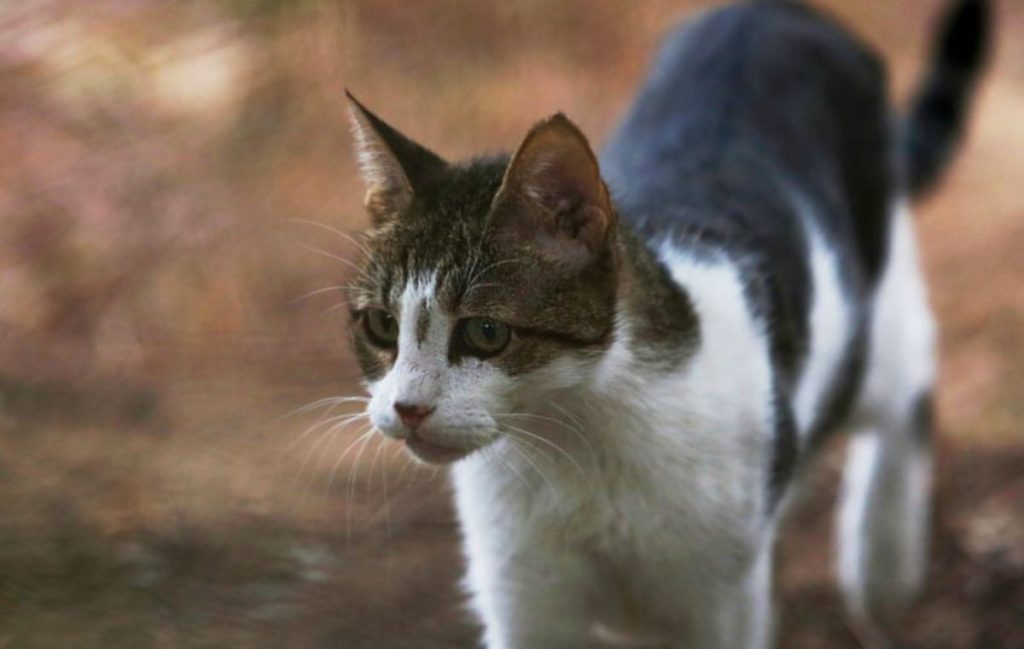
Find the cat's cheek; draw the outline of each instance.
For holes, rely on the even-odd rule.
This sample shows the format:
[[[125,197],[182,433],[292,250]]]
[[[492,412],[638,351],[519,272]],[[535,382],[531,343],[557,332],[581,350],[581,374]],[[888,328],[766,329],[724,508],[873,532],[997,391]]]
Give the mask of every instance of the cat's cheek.
[[[394,363],[395,355],[392,351],[377,349],[370,345],[361,333],[353,336],[353,348],[356,358],[364,377],[364,381],[368,384],[381,381],[386,375]]]
[[[443,410],[449,425],[454,428],[477,431],[474,434],[486,437],[492,435],[501,416],[511,410],[511,401],[509,397],[515,392],[515,382],[492,362],[473,359],[458,366],[452,367],[449,372],[446,394],[446,404]]]

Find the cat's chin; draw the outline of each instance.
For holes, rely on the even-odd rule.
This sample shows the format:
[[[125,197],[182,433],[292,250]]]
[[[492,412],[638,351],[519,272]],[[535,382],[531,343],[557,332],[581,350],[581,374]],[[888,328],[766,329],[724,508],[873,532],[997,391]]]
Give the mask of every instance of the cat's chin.
[[[476,448],[456,448],[435,443],[427,440],[413,432],[405,440],[406,445],[410,452],[418,459],[426,463],[442,465],[451,464],[471,454]]]

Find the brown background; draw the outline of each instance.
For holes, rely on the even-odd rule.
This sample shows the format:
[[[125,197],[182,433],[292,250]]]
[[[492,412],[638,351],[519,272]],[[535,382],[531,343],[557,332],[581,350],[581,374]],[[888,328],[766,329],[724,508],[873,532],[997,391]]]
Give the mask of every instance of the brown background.
[[[312,249],[352,261],[360,254],[348,240],[300,219],[354,232],[365,226],[345,121],[342,88],[348,86],[380,114],[449,158],[512,148],[532,122],[558,109],[570,114],[598,145],[628,103],[660,35],[676,17],[708,3],[675,1],[333,2],[266,0],[172,3],[152,0],[40,1],[0,5],[0,647],[468,647],[477,633],[460,608],[456,537],[443,474],[408,465],[399,448],[372,441],[344,455],[359,429],[311,430],[322,411],[285,415],[322,397],[358,393],[355,369],[344,343],[345,314],[337,291],[303,295],[345,281],[348,265]],[[942,191],[919,209],[924,255],[942,328],[941,435],[934,567],[929,592],[903,629],[905,645],[917,647],[1021,647],[1024,636],[1024,197],[1024,5],[1006,0],[999,3],[998,46],[964,150]],[[836,598],[830,568],[831,501],[842,444],[816,470],[783,535],[779,591],[781,647],[856,647]],[[921,68],[926,37],[941,0],[826,2],[892,63],[894,97],[902,102]]]

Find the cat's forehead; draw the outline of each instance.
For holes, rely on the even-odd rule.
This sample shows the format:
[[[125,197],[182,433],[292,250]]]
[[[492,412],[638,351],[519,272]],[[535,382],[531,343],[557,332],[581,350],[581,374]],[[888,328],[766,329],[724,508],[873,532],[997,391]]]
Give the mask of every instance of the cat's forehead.
[[[424,277],[435,277],[438,297],[452,299],[451,292],[459,287],[448,286],[475,266],[479,268],[494,261],[501,252],[488,245],[485,235],[486,223],[493,199],[500,185],[506,161],[500,159],[475,161],[452,169],[442,181],[418,198],[411,212],[381,226],[370,234],[371,266],[368,277],[378,284],[385,284],[386,297],[393,301],[400,295],[405,286]]]

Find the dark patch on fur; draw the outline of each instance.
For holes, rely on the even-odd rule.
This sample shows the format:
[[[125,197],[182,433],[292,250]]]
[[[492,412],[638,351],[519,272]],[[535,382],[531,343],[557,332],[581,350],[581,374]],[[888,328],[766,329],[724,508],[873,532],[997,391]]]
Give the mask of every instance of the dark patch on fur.
[[[917,442],[923,446],[929,446],[932,444],[935,432],[935,410],[934,395],[933,391],[929,390],[919,396],[914,407],[912,423],[914,437]]]
[[[651,365],[659,366],[669,370],[677,368],[695,353],[700,343],[700,330],[699,319],[688,294],[675,283],[667,269],[638,238],[634,232],[626,228],[620,228],[621,254],[630,260],[628,273],[623,283],[621,299],[632,326],[631,350],[636,357]]]
[[[773,397],[775,417],[775,427],[768,474],[767,509],[769,515],[773,514],[794,474],[799,456],[797,425],[787,397],[777,377],[773,384]]]
[[[863,314],[856,324],[856,329],[846,349],[842,360],[838,367],[828,388],[821,398],[817,419],[812,422],[808,437],[809,454],[821,446],[834,434],[839,430],[848,417],[859,394],[867,368],[868,356],[870,349],[870,329],[867,314]]]
[[[416,328],[415,333],[417,344],[422,345],[425,341],[429,330],[430,320],[430,310],[427,301],[423,300],[419,306],[419,311],[416,323]]]

